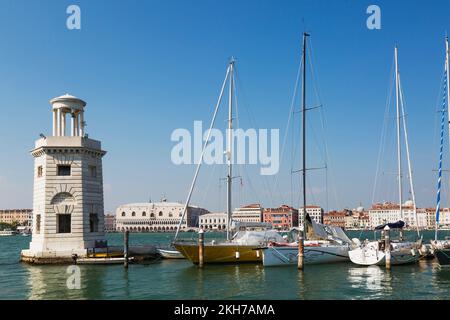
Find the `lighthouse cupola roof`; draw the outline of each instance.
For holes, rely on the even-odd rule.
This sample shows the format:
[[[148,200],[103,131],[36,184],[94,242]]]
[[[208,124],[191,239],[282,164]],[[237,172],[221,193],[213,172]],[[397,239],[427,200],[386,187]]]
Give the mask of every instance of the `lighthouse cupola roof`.
[[[84,137],[85,129],[86,124],[84,120],[84,109],[86,105],[85,101],[67,93],[63,95],[50,100],[50,104],[52,105],[53,119],[53,136],[66,136],[68,133],[66,128],[68,127],[66,124],[66,116],[69,115],[71,119],[71,125],[70,136],[79,136]]]
[[[69,109],[73,111],[81,111],[86,106],[86,102],[85,101],[67,93],[65,94],[54,98],[50,100],[50,104],[52,105],[53,109],[57,109],[62,108]]]

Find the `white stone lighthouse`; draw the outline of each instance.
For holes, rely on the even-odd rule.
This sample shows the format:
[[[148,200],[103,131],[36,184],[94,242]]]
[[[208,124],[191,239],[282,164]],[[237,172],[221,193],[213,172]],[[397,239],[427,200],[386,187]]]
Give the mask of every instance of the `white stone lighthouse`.
[[[53,120],[53,135],[46,137],[42,135],[35,143],[35,148],[30,152],[34,158],[33,231],[29,250],[23,250],[21,255],[23,261],[38,263],[49,263],[70,262],[74,253],[81,257],[86,256],[87,249],[102,246],[105,240],[104,231],[104,212],[102,166],[102,158],[106,152],[102,150],[100,141],[88,138],[85,132],[84,110],[87,102],[67,94],[51,100]],[[66,119],[70,117],[70,127]]]

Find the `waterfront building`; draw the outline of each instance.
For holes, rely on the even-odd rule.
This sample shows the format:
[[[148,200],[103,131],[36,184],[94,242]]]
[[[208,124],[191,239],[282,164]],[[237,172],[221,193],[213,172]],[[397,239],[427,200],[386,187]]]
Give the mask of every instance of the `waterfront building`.
[[[48,136],[41,134],[30,154],[34,157],[33,221],[33,234],[29,249],[22,251],[22,260],[30,262],[43,263],[64,262],[71,261],[73,253],[83,258],[87,253],[87,249],[99,246],[105,246],[103,190],[102,159],[106,152],[101,149],[101,142],[87,137],[85,129],[84,113],[86,102],[73,96],[67,94],[51,100],[53,123],[53,134]],[[69,115],[71,127],[66,122]]]
[[[327,213],[323,216],[323,224],[328,225],[337,226],[343,228],[347,227],[346,226],[346,218],[349,214],[348,210],[343,210],[345,211],[331,211]]]
[[[402,217],[400,213],[400,205],[388,202],[383,203],[375,204],[370,208],[369,213],[370,227],[374,228],[379,225],[386,223],[390,223],[402,220]],[[408,228],[426,228],[429,224],[429,218],[426,209],[416,208],[416,214],[414,212],[414,207],[412,201],[406,201],[402,206],[403,220]],[[416,219],[416,215],[417,213],[417,222]]]
[[[439,216],[440,214],[439,223],[440,227],[444,227],[446,228],[450,227],[450,208],[440,208],[440,211]],[[427,226],[428,229],[435,229],[436,225],[436,209],[434,208],[426,208],[425,210],[426,214]]]
[[[355,228],[358,221],[355,218],[353,214],[354,213],[349,213],[351,214],[346,215],[344,219],[345,221],[345,229],[353,229]]]
[[[116,231],[116,216],[113,214],[108,213],[108,214],[105,215],[105,232],[112,232]]]
[[[366,229],[370,228],[369,217],[368,212],[364,210],[365,209],[361,206],[358,207],[350,210],[351,209],[344,209],[343,211],[345,214],[345,229],[349,230],[350,229]],[[327,219],[327,223],[330,223],[331,217],[330,217],[328,218]]]
[[[353,212],[354,224],[356,229],[370,229],[370,224],[369,213],[366,211],[363,211],[359,212]]]
[[[324,214],[324,210],[320,206],[312,205],[307,205],[306,207],[306,211],[313,220],[318,223],[323,223]],[[302,225],[303,221],[302,222],[303,211],[303,207],[302,207],[298,210],[299,218],[299,225]]]
[[[442,226],[449,227],[450,225],[450,208],[441,208],[440,213],[440,218],[439,225]],[[433,227],[434,229],[435,224],[434,222]]]
[[[22,226],[27,226],[31,227],[33,211],[32,209],[3,209],[1,210],[0,211],[0,222],[3,223],[12,224],[16,223]]]
[[[227,214],[225,213],[206,213],[208,214],[204,214],[199,217],[199,228],[205,230],[226,230],[227,222]]]
[[[262,222],[262,219],[263,209],[260,204],[248,204],[250,205],[243,206],[234,210],[232,214],[232,220],[236,221],[245,222]]]
[[[125,204],[120,206],[116,209],[116,231],[146,232],[159,231],[175,231],[181,219],[184,207],[184,204],[176,202],[168,202],[165,198],[160,202],[138,203]],[[188,206],[186,214],[181,225],[181,231],[189,228],[198,227],[200,216],[209,212],[208,210],[194,206]]]
[[[288,230],[293,227],[298,226],[298,210],[295,209],[287,205],[282,205],[277,208],[265,208],[263,211],[263,222],[271,223],[274,228],[281,230]]]
[[[435,229],[436,221],[435,208],[427,208],[425,209],[427,220],[427,229]],[[442,212],[442,211],[443,210],[439,211]]]

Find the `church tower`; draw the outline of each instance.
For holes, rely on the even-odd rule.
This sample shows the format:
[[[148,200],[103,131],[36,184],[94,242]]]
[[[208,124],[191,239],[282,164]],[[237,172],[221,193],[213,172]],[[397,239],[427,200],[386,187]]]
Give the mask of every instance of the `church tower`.
[[[47,137],[41,134],[41,138],[37,140],[31,154],[34,158],[33,222],[33,232],[29,250],[22,250],[22,260],[37,263],[70,262],[74,253],[81,257],[86,256],[87,249],[96,247],[105,242],[104,225],[103,179],[102,172],[102,157],[107,153],[102,150],[100,141],[90,139],[85,132],[84,110],[87,102],[67,94],[51,100],[53,124],[53,135]],[[67,121],[70,117],[70,129]]]

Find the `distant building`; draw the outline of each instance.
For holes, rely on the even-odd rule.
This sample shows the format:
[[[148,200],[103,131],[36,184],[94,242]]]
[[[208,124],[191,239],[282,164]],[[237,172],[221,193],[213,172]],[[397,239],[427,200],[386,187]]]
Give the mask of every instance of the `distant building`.
[[[168,202],[164,199],[160,202],[150,203],[135,203],[119,206],[116,210],[116,231],[122,231],[126,230],[134,232],[165,231],[175,231],[181,219],[184,207],[184,203]],[[185,217],[181,225],[181,229],[185,229],[191,227],[197,227],[199,222],[199,216],[208,213],[208,210],[194,206],[189,206]]]
[[[354,229],[366,229],[370,228],[369,217],[368,212],[366,212],[362,206],[359,207],[354,209],[348,210],[350,209],[344,209],[343,211],[345,214],[345,229],[349,230]],[[327,220],[327,222],[330,222],[331,218]]]
[[[323,222],[324,224],[328,225],[339,226],[337,227],[345,228],[346,224],[346,218],[348,215],[348,211],[344,210],[345,211],[331,211],[324,215]]]
[[[312,205],[307,205],[306,207],[306,211],[313,220],[318,223],[323,223],[324,211],[320,206]],[[299,223],[301,226],[303,222],[302,219],[303,211],[304,211],[302,206],[298,211],[299,219]]]
[[[355,218],[351,212],[349,213],[351,214],[346,215],[344,219],[345,219],[345,229],[351,229],[355,228]]]
[[[435,214],[436,209],[434,208],[427,208],[425,209],[427,220],[427,228],[430,229],[435,229],[436,221],[436,212]],[[442,212],[442,208],[441,211],[439,212]]]
[[[436,209],[434,208],[428,208],[426,209],[425,210],[426,214],[427,226],[428,229],[435,229],[436,225]],[[439,215],[439,225],[442,226],[449,227],[450,225],[450,208],[440,208]]]
[[[353,222],[353,227],[351,228],[358,229],[370,229],[370,222],[369,215],[367,211],[354,211],[352,212]]]
[[[369,213],[370,227],[374,228],[385,223],[392,223],[401,220],[405,221],[406,227],[411,227],[427,228],[429,224],[429,219],[428,214],[426,209],[416,208],[416,214],[414,211],[414,207],[412,201],[406,201],[402,206],[402,215],[400,212],[400,205],[388,202],[383,203],[375,204],[370,208]],[[417,220],[415,219],[417,214]]]
[[[203,229],[204,230],[226,230],[227,222],[227,214],[225,213],[206,213],[208,214],[204,214],[199,217],[199,228]]]
[[[232,220],[236,221],[245,222],[262,222],[262,219],[263,209],[260,204],[251,204],[235,209],[232,214]]]
[[[298,226],[298,210],[286,205],[282,205],[278,208],[265,208],[263,211],[263,222],[271,223],[274,228],[281,230],[288,230],[295,226]]]
[[[31,209],[2,209],[4,210],[0,210],[0,222],[10,224],[17,223],[22,226],[30,226],[31,228],[32,222],[33,210]]]
[[[116,231],[116,216],[113,214],[106,214],[105,217],[105,232],[112,232]]]

